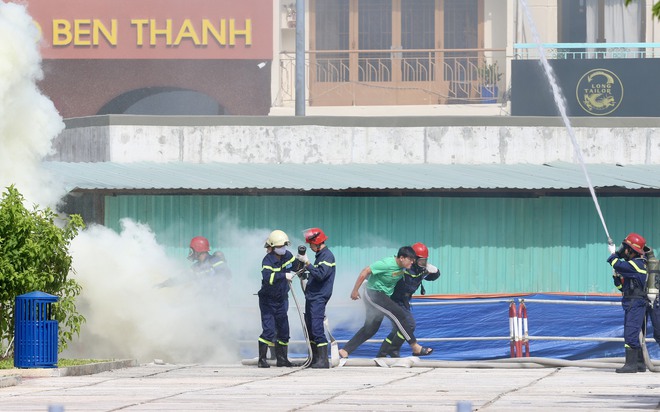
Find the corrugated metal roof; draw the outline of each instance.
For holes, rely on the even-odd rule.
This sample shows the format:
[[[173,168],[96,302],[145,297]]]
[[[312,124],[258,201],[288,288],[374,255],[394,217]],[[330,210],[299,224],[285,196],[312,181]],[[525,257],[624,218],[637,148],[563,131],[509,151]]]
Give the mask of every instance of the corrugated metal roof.
[[[509,165],[494,164],[484,165],[396,164],[352,164],[338,165],[316,164],[238,164],[216,163],[199,164],[183,163],[115,163],[111,162],[89,163],[43,162],[43,167],[70,190],[169,190],[176,189],[199,190],[240,190],[244,189],[267,190],[328,190],[333,191],[367,189],[372,190],[482,190],[505,189],[530,190],[568,190],[588,187],[580,165],[560,162],[546,165],[519,164]],[[597,164],[588,164],[587,169],[593,185],[598,188],[641,189],[660,190],[660,165],[640,165],[624,166]]]

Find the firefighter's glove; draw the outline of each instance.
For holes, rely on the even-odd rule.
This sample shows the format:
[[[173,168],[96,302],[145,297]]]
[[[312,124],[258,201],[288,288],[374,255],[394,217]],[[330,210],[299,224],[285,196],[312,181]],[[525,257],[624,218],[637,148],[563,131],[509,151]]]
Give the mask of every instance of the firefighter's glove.
[[[438,272],[439,271],[438,268],[431,264],[427,263],[426,268],[429,274],[434,274]]]
[[[608,244],[608,249],[610,254],[612,254],[616,253],[616,247],[613,243],[609,243],[611,244]]]
[[[295,272],[287,272],[286,274],[285,272],[286,279],[290,281],[291,281],[296,274]]]
[[[296,259],[303,263],[304,263],[305,266],[309,264],[309,260],[307,256],[305,255],[298,254],[296,257]]]

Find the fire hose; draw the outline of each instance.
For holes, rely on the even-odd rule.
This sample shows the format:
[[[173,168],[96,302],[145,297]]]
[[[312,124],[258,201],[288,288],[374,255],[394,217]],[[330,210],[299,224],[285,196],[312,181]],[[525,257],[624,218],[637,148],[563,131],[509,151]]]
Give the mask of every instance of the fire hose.
[[[482,361],[453,361],[431,360],[421,360],[415,356],[403,358],[346,358],[343,366],[365,366],[396,367],[411,368],[411,367],[434,368],[456,368],[467,369],[471,368],[482,369],[521,369],[569,367],[582,367],[591,368],[614,369],[621,366],[621,359],[616,358],[602,359],[578,360],[569,360],[549,358],[534,357],[514,358],[507,358]],[[660,368],[659,364],[656,368]]]
[[[293,298],[300,319],[303,332],[308,352],[308,355],[305,361],[300,367],[305,368],[311,365],[312,359],[312,352],[311,343],[308,331],[305,322],[304,315],[300,305],[297,299],[291,280],[289,280],[289,289]],[[296,277],[298,275],[300,282],[302,290],[304,294],[306,284],[305,286],[304,280],[302,276],[305,271],[304,264],[302,268],[295,268]],[[306,246],[298,246],[298,253],[303,256],[306,252]]]
[[[301,323],[304,336],[308,352],[308,355],[304,363],[299,367],[305,368],[311,365],[311,343],[308,332],[306,327],[303,313],[301,308],[299,304],[295,293],[292,286],[292,281],[289,281],[289,288],[292,296],[294,300]],[[301,288],[303,281],[301,278]]]

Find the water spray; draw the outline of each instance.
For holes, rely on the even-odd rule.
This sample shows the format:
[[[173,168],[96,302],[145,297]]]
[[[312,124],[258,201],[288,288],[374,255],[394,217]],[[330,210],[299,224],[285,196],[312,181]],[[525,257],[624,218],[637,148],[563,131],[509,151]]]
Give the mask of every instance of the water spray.
[[[594,203],[599,216],[607,238],[608,245],[613,247],[614,243],[611,238],[606,224],[592,183],[589,175],[587,171],[580,147],[576,139],[574,131],[567,116],[565,100],[557,82],[551,67],[545,55],[545,50],[542,45],[539,35],[527,5],[526,0],[519,0],[531,29],[534,43],[538,45],[539,56],[545,73],[548,79],[553,92],[554,99],[563,121],[571,139],[572,144],[574,148],[575,155],[581,167],[585,177]]]

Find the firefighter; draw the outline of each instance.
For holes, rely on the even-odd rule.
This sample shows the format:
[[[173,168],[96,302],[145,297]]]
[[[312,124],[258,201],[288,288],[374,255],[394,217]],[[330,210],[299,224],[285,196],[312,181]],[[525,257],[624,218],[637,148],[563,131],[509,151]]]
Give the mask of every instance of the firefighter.
[[[406,311],[390,298],[396,284],[402,277],[405,271],[411,267],[416,258],[415,251],[409,246],[404,246],[399,249],[396,256],[387,257],[364,268],[359,274],[351,294],[351,299],[356,300],[361,298],[359,290],[363,282],[368,279],[368,283],[364,291],[366,314],[364,324],[360,330],[353,336],[339,352],[341,358],[347,358],[349,354],[374,335],[378,330],[385,315],[395,324],[411,347],[414,356],[424,356],[429,355],[433,352],[433,348],[423,347],[417,342],[410,324],[407,319]]]
[[[180,276],[168,279],[158,285],[161,288],[165,287],[178,286],[191,282],[195,282],[194,286],[199,288],[204,291],[223,292],[228,290],[231,273],[223,253],[219,251],[210,254],[210,245],[208,239],[202,236],[197,236],[192,238],[190,242],[188,260],[193,262],[190,268],[190,272],[184,276]]]
[[[231,278],[231,271],[230,271],[223,253],[219,251],[210,254],[210,245],[208,239],[202,236],[196,236],[191,239],[190,244],[190,251],[188,257],[188,259],[194,262],[191,268],[194,273],[204,276],[218,275],[225,279]]]
[[[310,339],[312,354],[311,368],[329,368],[328,353],[328,341],[325,334],[324,321],[327,304],[332,295],[335,276],[335,257],[325,243],[328,237],[320,228],[311,228],[304,231],[305,241],[316,256],[312,265],[306,255],[297,254],[296,258],[304,265],[304,269],[308,272],[308,279],[305,289],[305,323]]]
[[[437,267],[428,263],[428,249],[425,244],[419,242],[412,245],[413,250],[415,251],[416,259],[409,271],[408,270],[395,286],[391,299],[404,309],[406,314],[407,320],[413,330],[416,328],[416,322],[412,313],[410,305],[410,301],[412,296],[421,285],[422,289],[422,294],[424,294],[422,280],[433,281],[439,278],[441,274]],[[405,339],[399,330],[394,324],[392,330],[382,343],[378,353],[376,357],[384,357],[389,356],[393,358],[399,358],[400,349]]]
[[[642,359],[639,335],[646,320],[646,310],[648,302],[646,291],[647,275],[645,253],[644,249],[646,241],[642,236],[636,233],[630,233],[623,241],[620,247],[616,251],[612,245],[610,249],[611,254],[607,261],[614,268],[615,284],[619,283],[622,294],[622,304],[624,311],[625,364],[622,368],[616,369],[616,373],[635,373],[642,370],[639,360]]]
[[[287,234],[280,230],[273,230],[266,241],[265,247],[268,251],[262,261],[262,286],[258,293],[262,327],[262,333],[259,338],[259,348],[258,368],[268,368],[267,353],[269,347],[275,347],[276,363],[278,367],[284,366],[289,367],[294,366],[288,359],[289,325],[287,312],[289,304],[288,299],[289,283],[296,274],[291,271],[295,258],[287,248],[290,243]]]

